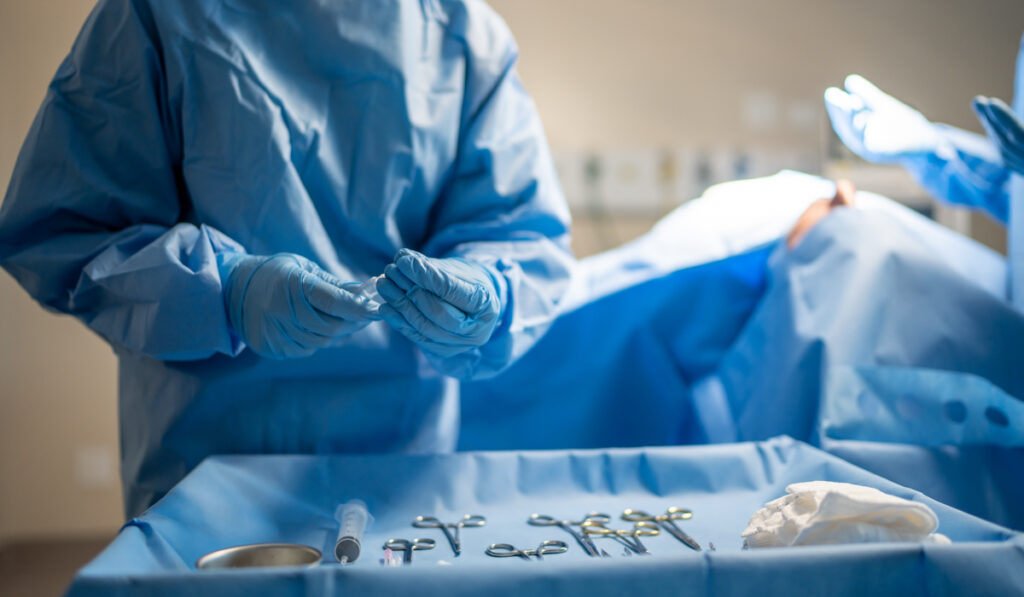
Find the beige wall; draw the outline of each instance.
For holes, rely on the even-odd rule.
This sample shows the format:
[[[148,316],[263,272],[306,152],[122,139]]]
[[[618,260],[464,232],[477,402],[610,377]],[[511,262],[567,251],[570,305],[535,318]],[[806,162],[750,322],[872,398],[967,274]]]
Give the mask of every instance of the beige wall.
[[[0,543],[7,539],[108,533],[113,534],[121,523],[120,489],[116,473],[117,453],[116,408],[116,365],[110,349],[74,320],[47,314],[32,301],[5,272],[0,275]],[[55,0],[47,2],[0,0],[0,190],[5,191],[16,155],[50,79],[93,4],[88,0]]]
[[[978,130],[967,105],[975,92],[1010,97],[1014,56],[1024,23],[1024,3],[1019,0],[805,0],[748,1],[722,0],[494,0],[521,43],[523,78],[536,99],[555,148],[584,149],[688,143],[759,143],[819,146],[825,124],[820,106],[821,91],[851,71],[860,72],[934,118]],[[109,479],[117,447],[115,362],[109,348],[73,320],[44,313],[4,273],[0,276],[0,540],[54,535],[113,532],[120,523],[120,498],[116,480]],[[88,12],[91,0],[0,0],[0,190],[5,189],[17,152],[48,81]],[[749,127],[741,117],[743,99],[753,93],[773,93],[783,107],[804,102],[818,110],[819,127]]]
[[[932,118],[981,131],[969,108],[970,98],[979,93],[1008,97],[1012,91],[1014,62],[1024,25],[1024,2],[1015,0],[776,0],[494,0],[490,3],[504,16],[522,48],[521,75],[540,107],[552,146],[585,148],[621,145],[671,144],[682,140],[717,143],[784,142],[818,143],[818,131],[752,130],[741,123],[740,104],[750,92],[772,92],[785,102],[808,100],[824,114],[820,97],[827,86],[840,84],[846,73],[859,72]]]

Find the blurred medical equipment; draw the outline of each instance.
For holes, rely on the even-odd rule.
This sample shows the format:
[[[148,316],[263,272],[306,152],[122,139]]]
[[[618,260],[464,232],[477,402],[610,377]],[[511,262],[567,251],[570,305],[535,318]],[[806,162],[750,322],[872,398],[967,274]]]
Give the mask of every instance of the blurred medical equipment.
[[[528,350],[553,320],[569,279],[568,214],[537,113],[516,72],[517,49],[504,21],[483,3],[384,3],[369,11],[361,4],[330,2],[276,3],[265,10],[212,10],[200,3],[100,1],[56,74],[23,146],[0,210],[0,262],[43,306],[76,316],[111,344],[119,358],[120,417],[126,515],[139,515],[210,453],[442,452],[454,449],[459,413],[457,382],[423,365],[418,349],[386,324],[375,323],[306,358],[277,361],[245,349],[250,339],[262,354],[303,354],[327,337],[311,337],[298,328],[317,317],[294,286],[277,287],[270,277],[297,276],[319,287],[316,277],[268,268],[261,298],[238,286],[245,305],[229,324],[223,294],[230,291],[217,265],[247,256],[300,255],[342,281],[364,280],[381,273],[399,248],[411,246],[430,258],[461,258],[496,271],[509,295],[501,327],[465,354],[431,360],[436,370],[460,378],[494,375]],[[260,307],[289,332],[280,334],[251,311]],[[305,319],[292,321],[284,296],[290,296]],[[271,259],[272,268],[292,269],[284,259]],[[328,335],[348,325],[322,327]]]
[[[787,495],[771,501],[754,513],[742,534],[745,545],[752,548],[765,547],[906,541],[915,542],[950,543],[949,539],[935,532],[939,522],[933,510],[925,504],[908,500],[884,493],[874,488],[855,484],[823,481],[792,483],[786,487]]]
[[[581,526],[581,530],[588,536],[601,536],[613,538],[623,544],[627,550],[627,556],[630,551],[635,553],[649,555],[649,551],[640,540],[640,536],[655,536],[659,534],[660,530],[657,524],[647,521],[636,522],[631,530],[617,529],[609,529],[605,523],[594,520],[585,520]]]
[[[973,100],[972,105],[989,138],[998,149],[1006,167],[1018,174],[1024,174],[1024,125],[1007,105],[998,98],[990,98],[979,96]]]
[[[403,564],[411,564],[413,552],[417,550],[430,550],[434,548],[436,543],[433,539],[423,538],[416,538],[411,540],[394,538],[386,541],[384,545],[384,549],[394,551],[392,552],[400,551],[404,552]]]
[[[560,520],[553,517],[534,513],[529,517],[528,524],[535,526],[557,526],[572,536],[590,557],[598,557],[607,554],[602,554],[596,547],[593,541],[585,533],[576,531],[571,527],[576,526],[581,526],[588,521],[595,521],[603,523],[608,523],[611,519],[610,515],[592,512],[584,516],[582,520],[577,521],[565,520]]]
[[[393,550],[389,548],[385,548],[384,551],[383,556],[380,561],[381,566],[390,567],[401,566],[402,564],[401,560],[395,557]]]
[[[441,529],[449,543],[456,558],[461,554],[460,531],[462,527],[483,527],[486,523],[486,517],[479,515],[471,515],[467,514],[460,521],[453,523],[447,523],[441,522],[438,518],[431,516],[417,516],[412,525],[418,528],[437,528]]]
[[[699,543],[676,525],[675,520],[690,520],[694,514],[689,510],[673,506],[668,508],[664,515],[652,515],[642,510],[630,509],[624,510],[621,517],[624,521],[635,522],[645,521],[658,524],[674,537],[690,548],[697,551],[701,550]]]
[[[547,540],[539,544],[537,548],[533,550],[519,550],[510,544],[505,543],[493,544],[486,549],[485,553],[493,557],[520,557],[526,560],[530,560],[530,556],[535,556],[539,561],[543,555],[549,555],[563,553],[567,551],[568,547],[565,542],[556,540]]]
[[[339,532],[335,547],[335,556],[341,564],[350,564],[356,561],[360,554],[362,537],[366,529],[372,522],[373,518],[369,513],[365,504],[360,500],[351,500],[345,504],[338,506],[335,513],[335,518],[339,523]]]
[[[200,570],[209,570],[256,567],[280,567],[289,566],[308,567],[317,564],[321,558],[321,551],[305,545],[285,543],[262,543],[231,547],[215,551],[200,557],[196,564],[196,568]]]

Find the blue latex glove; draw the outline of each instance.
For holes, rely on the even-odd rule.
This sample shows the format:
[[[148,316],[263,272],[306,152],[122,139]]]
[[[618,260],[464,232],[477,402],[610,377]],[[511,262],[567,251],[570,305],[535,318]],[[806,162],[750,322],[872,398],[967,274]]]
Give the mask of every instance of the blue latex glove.
[[[458,258],[429,258],[413,250],[401,249],[396,255],[394,262],[385,268],[384,277],[378,280],[377,289],[385,303],[381,305],[380,314],[384,320],[427,352],[443,357],[453,356],[483,345],[490,339],[502,315],[505,287],[501,277],[482,265]]]
[[[999,99],[979,96],[973,100],[972,105],[989,138],[998,149],[1007,168],[1020,174],[1024,174],[1024,124],[1015,115],[1012,109]]]
[[[834,87],[827,89],[824,96],[826,107],[834,129],[839,137],[852,151],[868,161],[879,163],[894,163],[909,157],[933,153],[938,148],[941,138],[934,125],[919,112],[882,91],[861,76],[853,74],[845,79],[845,91]]]
[[[276,359],[307,356],[361,329],[379,317],[379,304],[363,295],[361,283],[345,283],[302,256],[285,253],[269,256],[254,256],[230,253],[218,257],[218,264],[224,286],[224,296],[230,324],[235,333],[258,355]]]

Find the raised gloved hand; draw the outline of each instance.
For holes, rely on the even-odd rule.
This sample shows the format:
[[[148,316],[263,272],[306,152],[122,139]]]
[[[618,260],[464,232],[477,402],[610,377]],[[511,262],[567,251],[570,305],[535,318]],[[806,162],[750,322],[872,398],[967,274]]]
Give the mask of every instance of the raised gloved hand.
[[[379,319],[379,303],[363,296],[361,283],[345,283],[302,256],[287,253],[270,256],[254,256],[232,253],[217,256],[229,322],[236,334],[255,352],[263,357],[280,358],[308,356],[320,348],[325,347]]]
[[[852,151],[868,161],[879,163],[894,163],[906,158],[933,153],[939,147],[940,137],[933,124],[919,112],[887,94],[859,75],[849,75],[845,81],[845,91],[834,87],[828,88],[824,96],[826,107],[834,129],[839,137]]]
[[[482,265],[458,258],[429,258],[413,250],[401,249],[396,255],[394,262],[385,268],[384,277],[377,282],[377,289],[385,303],[381,305],[380,314],[384,320],[427,352],[443,357],[453,356],[483,345],[490,339],[502,316],[505,287],[504,278]]]
[[[973,101],[972,105],[989,138],[999,151],[1007,168],[1020,174],[1024,174],[1024,125],[1007,105],[999,99],[977,96]]]

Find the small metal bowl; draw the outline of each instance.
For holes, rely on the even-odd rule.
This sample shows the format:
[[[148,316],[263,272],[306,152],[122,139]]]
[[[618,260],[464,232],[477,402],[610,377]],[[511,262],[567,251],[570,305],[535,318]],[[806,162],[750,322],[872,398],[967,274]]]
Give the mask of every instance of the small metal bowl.
[[[321,551],[305,545],[282,543],[264,543],[237,546],[214,551],[199,558],[196,564],[197,569],[208,570],[259,567],[308,567],[316,565],[321,559]]]

